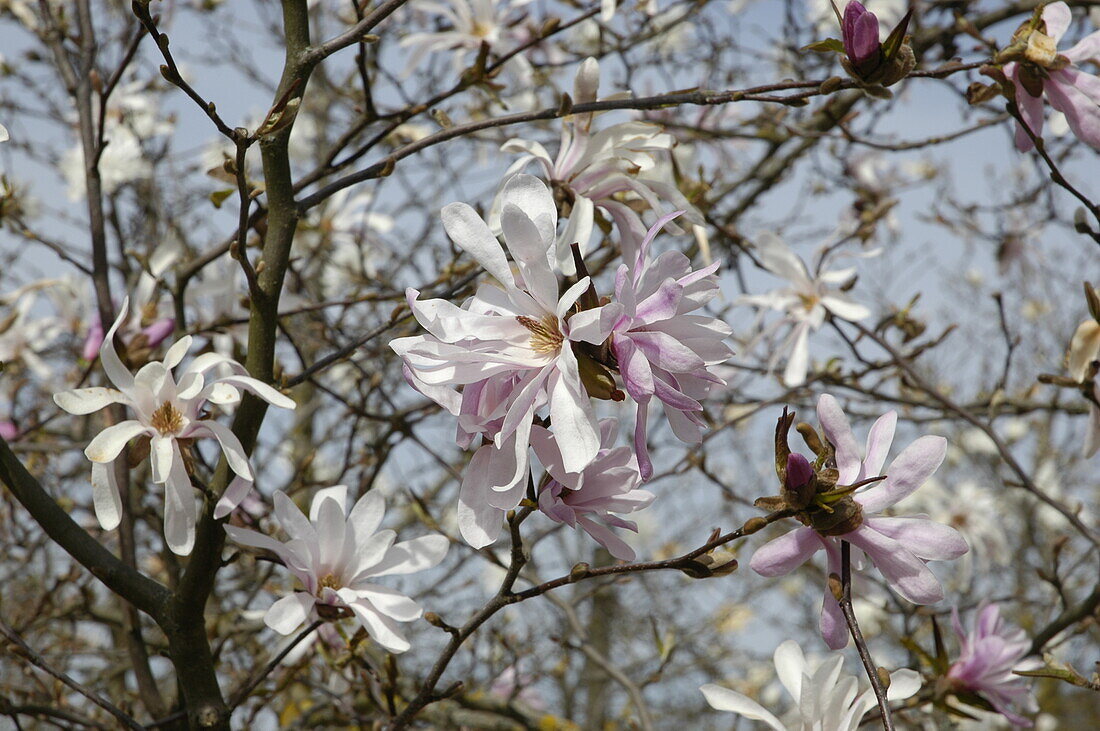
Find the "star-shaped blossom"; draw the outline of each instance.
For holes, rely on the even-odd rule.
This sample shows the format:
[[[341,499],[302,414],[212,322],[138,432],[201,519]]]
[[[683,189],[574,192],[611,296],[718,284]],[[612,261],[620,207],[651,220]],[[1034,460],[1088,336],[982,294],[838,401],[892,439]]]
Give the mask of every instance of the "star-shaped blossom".
[[[852,495],[856,504],[851,523],[857,527],[843,532],[843,527],[825,534],[807,524],[767,543],[755,552],[749,564],[760,575],[771,577],[788,574],[820,550],[826,551],[829,574],[841,573],[841,540],[863,551],[898,595],[916,604],[933,604],[943,599],[943,588],[926,564],[930,560],[954,560],[968,551],[968,545],[956,530],[919,516],[887,516],[882,513],[920,487],[938,468],[946,454],[947,440],[937,436],[922,436],[910,444],[890,464],[883,479]],[[871,428],[863,455],[836,399],[826,393],[818,400],[818,416],[825,436],[835,450],[835,484],[840,488],[879,476],[893,440],[897,416],[892,410],[879,418]],[[821,618],[821,632],[830,648],[839,649],[847,644],[846,626],[839,604],[829,589],[825,590]],[[795,461],[802,468],[809,466],[804,457]]]
[[[1032,27],[1031,21],[1018,31],[1016,39],[1027,45],[1019,60],[1005,64],[1004,71],[1015,87],[1015,99],[1022,117],[1036,137],[1042,133],[1044,122],[1043,96],[1053,108],[1063,113],[1070,128],[1078,138],[1094,148],[1100,149],[1100,77],[1082,71],[1079,64],[1100,59],[1100,31],[1092,33],[1068,50],[1058,52],[1057,45],[1071,25],[1072,13],[1065,1],[1048,4],[1043,10],[1038,27]],[[1035,145],[1017,121],[1015,140],[1018,151],[1028,151]]]
[[[612,531],[613,527],[637,532],[637,525],[616,515],[633,513],[648,506],[656,498],[653,493],[639,488],[641,481],[637,459],[628,446],[614,447],[618,426],[617,420],[608,419],[601,422],[601,448],[595,459],[579,474],[568,473],[563,468],[561,451],[552,432],[541,427],[533,428],[531,440],[535,453],[546,470],[547,478],[539,489],[538,504],[541,511],[553,520],[581,528],[619,560],[633,561],[636,552]]]
[[[449,27],[443,30],[411,33],[401,39],[400,46],[414,48],[406,64],[406,74],[410,74],[431,53],[449,50],[455,51],[453,62],[456,71],[461,69],[471,52],[477,52],[483,43],[492,47],[516,32],[514,29],[519,20],[516,9],[529,3],[530,0],[419,0],[413,4],[414,9],[446,21]]]
[[[616,277],[614,300],[608,309],[615,308],[618,314],[613,330],[611,348],[616,358],[626,391],[638,405],[635,429],[635,448],[643,479],[649,480],[653,471],[647,445],[648,408],[654,396],[661,402],[674,434],[687,443],[698,443],[705,425],[698,415],[702,410],[701,400],[713,386],[726,384],[711,371],[712,367],[726,361],[732,353],[725,341],[732,331],[723,321],[696,312],[719,293],[716,263],[694,272],[687,257],[679,251],[668,251],[655,258],[649,256],[650,245],[658,232],[677,212],[661,218],[647,233],[633,259],[619,267]]]
[[[946,675],[953,689],[979,693],[1012,724],[1019,726],[1032,726],[1031,722],[1020,714],[1038,712],[1038,705],[1032,693],[1029,681],[1015,674],[1014,671],[1031,671],[1043,666],[1039,658],[1026,659],[1032,644],[1023,630],[1010,628],[1001,618],[998,604],[988,604],[981,608],[972,619],[969,632],[965,630],[960,620],[957,609],[953,610],[953,626],[961,645],[960,656],[951,666]]]
[[[54,394],[54,403],[69,413],[80,415],[92,413],[112,404],[124,404],[135,417],[107,427],[90,442],[84,453],[92,463],[92,479],[95,513],[104,530],[112,530],[119,525],[122,511],[115,461],[129,442],[137,437],[148,438],[152,480],[165,486],[164,528],[166,542],[175,553],[187,556],[193,547],[197,510],[186,458],[192,440],[207,437],[216,439],[232,471],[236,476],[216,506],[215,518],[226,515],[248,494],[255,476],[241,443],[229,428],[208,417],[207,405],[228,406],[239,402],[242,388],[275,406],[292,409],[296,404],[271,386],[246,375],[247,371],[239,363],[213,352],[196,357],[178,373],[173,373],[187,354],[193,340],[187,335],[169,348],[162,361],[149,362],[133,375],[123,364],[114,347],[114,336],[127,317],[129,302],[125,300],[98,353],[105,374],[116,388],[95,387],[77,389]]]
[[[313,498],[308,519],[284,492],[275,492],[275,518],[290,539],[284,543],[258,532],[231,525],[224,526],[229,538],[242,545],[272,551],[301,583],[304,589],[278,599],[268,610],[264,618],[267,625],[281,634],[289,634],[311,617],[327,619],[340,618],[343,609],[349,611],[375,641],[391,652],[400,653],[409,649],[410,645],[397,623],[415,620],[422,615],[422,608],[409,597],[393,589],[373,582],[380,577],[418,572],[435,567],[445,558],[449,543],[444,535],[429,535],[398,543],[394,530],[378,530],[384,517],[385,501],[379,491],[368,492],[357,501],[349,513],[346,508],[347,486],[340,485],[320,490]]]
[[[787,280],[791,285],[763,295],[748,295],[740,297],[738,302],[779,311],[785,314],[775,327],[790,325],[789,334],[770,359],[773,368],[786,353],[787,364],[783,374],[783,382],[790,387],[804,383],[809,365],[808,335],[822,326],[828,313],[848,321],[862,320],[871,314],[868,308],[853,301],[841,291],[841,287],[854,279],[856,272],[854,268],[831,270],[820,270],[813,276],[802,260],[777,236],[766,231],[757,238],[757,255],[762,266],[773,274]]]
[[[623,257],[629,261],[637,256],[637,249],[647,230],[638,209],[660,212],[670,203],[685,212],[690,223],[702,225],[703,218],[679,191],[672,177],[672,166],[662,165],[676,141],[658,125],[639,121],[622,122],[597,131],[592,128],[596,113],[574,114],[563,122],[560,142],[556,156],[552,157],[541,143],[517,138],[509,139],[502,147],[503,151],[524,153],[509,169],[509,173],[521,170],[535,161],[555,189],[564,193],[571,206],[568,223],[556,244],[559,265],[565,274],[574,274],[570,245],[579,242],[581,255],[586,253],[593,230],[595,209],[602,209],[614,223],[619,232]],[[593,102],[598,99],[599,65],[595,58],[588,58],[581,64],[574,82],[573,103]],[[674,225],[669,229],[678,234],[684,232]],[[606,99],[621,98],[625,95],[612,95]]]
[[[410,309],[429,334],[392,340],[391,347],[402,357],[413,385],[445,406],[455,407],[455,400],[447,391],[459,386],[468,387],[491,378],[504,378],[510,390],[497,398],[491,408],[503,416],[482,421],[498,423],[490,436],[497,455],[484,454],[484,469],[491,458],[499,467],[491,471],[490,488],[515,499],[514,508],[520,497],[519,483],[526,479],[530,432],[535,414],[544,405],[548,405],[554,431],[565,452],[564,468],[577,474],[594,459],[599,448],[598,425],[583,381],[573,343],[603,344],[610,332],[613,313],[597,308],[575,313],[574,306],[591,283],[585,276],[560,294],[552,250],[558,211],[544,183],[531,176],[516,175],[505,186],[501,218],[506,246],[516,265],[515,273],[491,229],[470,206],[458,202],[445,207],[441,215],[449,237],[484,267],[495,281],[483,283],[462,308],[442,299],[419,300],[416,289],[407,292]],[[491,543],[491,531],[485,525],[473,545]]]
[[[876,699],[870,687],[857,693],[860,683],[857,677],[843,672],[843,655],[835,652],[819,663],[807,661],[800,646],[793,640],[786,640],[775,650],[774,659],[777,677],[793,701],[787,724],[748,696],[715,684],[704,684],[700,689],[709,704],[715,709],[735,713],[748,719],[761,721],[775,731],[857,731],[866,713],[876,707]],[[890,701],[904,700],[916,694],[921,686],[920,674],[912,670],[902,669],[891,673],[887,696]]]

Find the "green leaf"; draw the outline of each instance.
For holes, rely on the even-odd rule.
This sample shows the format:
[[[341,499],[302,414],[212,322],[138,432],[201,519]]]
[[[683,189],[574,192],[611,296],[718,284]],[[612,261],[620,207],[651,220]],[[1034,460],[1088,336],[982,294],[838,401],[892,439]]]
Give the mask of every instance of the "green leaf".
[[[821,53],[844,53],[844,46],[841,40],[833,38],[828,38],[807,45],[800,49],[802,51],[813,51]]]
[[[896,55],[904,40],[909,22],[913,13],[911,8],[894,28],[891,32],[886,40],[882,45],[882,51],[886,60],[889,61]]]
[[[225,189],[212,192],[208,197],[216,208],[220,209],[223,203],[236,192],[234,189]]]

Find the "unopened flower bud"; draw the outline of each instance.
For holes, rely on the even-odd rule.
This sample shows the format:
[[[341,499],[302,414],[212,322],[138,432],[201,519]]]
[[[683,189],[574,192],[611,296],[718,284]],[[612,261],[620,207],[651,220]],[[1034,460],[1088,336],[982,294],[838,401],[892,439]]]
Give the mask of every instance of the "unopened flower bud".
[[[877,63],[881,48],[879,40],[879,26],[877,17],[856,0],[851,0],[845,7],[842,24],[842,38],[846,54],[857,70]]]

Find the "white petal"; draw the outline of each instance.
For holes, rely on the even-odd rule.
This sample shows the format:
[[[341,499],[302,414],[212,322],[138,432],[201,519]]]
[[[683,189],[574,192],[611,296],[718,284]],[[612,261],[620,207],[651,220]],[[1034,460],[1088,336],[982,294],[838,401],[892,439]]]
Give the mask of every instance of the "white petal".
[[[128,369],[124,366],[115,349],[113,339],[115,334],[126,317],[129,304],[128,296],[123,302],[115,321],[107,333],[100,348],[100,362],[107,376],[114,385],[125,392],[133,388],[134,383],[133,376]]]
[[[762,721],[777,731],[787,731],[775,716],[761,706],[755,701],[741,694],[726,688],[713,684],[707,684],[699,687],[709,705],[718,710],[736,713],[749,719]]]
[[[472,207],[464,203],[452,203],[442,209],[441,216],[444,227],[452,241],[478,262],[485,270],[502,284],[509,287],[514,286],[514,278],[501,246],[486,224]]]
[[[394,544],[384,559],[372,568],[370,575],[374,577],[395,574],[408,574],[432,568],[439,564],[445,556],[450,544],[448,539],[442,535],[434,534]]]
[[[91,479],[93,490],[93,502],[96,515],[101,527],[105,530],[115,530],[121,521],[122,507],[121,500],[113,463],[93,463]]]
[[[130,440],[139,435],[151,431],[145,426],[136,420],[127,420],[106,428],[95,437],[85,449],[85,455],[93,462],[103,463],[113,461],[125,447]]]
[[[296,592],[277,601],[268,609],[263,620],[267,626],[283,635],[288,635],[309,618],[309,614],[315,603],[315,598],[304,592]]]
[[[366,602],[354,602],[349,605],[361,624],[372,638],[389,651],[395,653],[401,653],[409,649],[410,645],[401,632],[395,621],[382,615]]]
[[[92,387],[72,390],[54,394],[53,399],[56,405],[71,414],[82,415],[92,413],[109,405],[117,403],[128,403],[128,398],[118,390],[101,387]]]

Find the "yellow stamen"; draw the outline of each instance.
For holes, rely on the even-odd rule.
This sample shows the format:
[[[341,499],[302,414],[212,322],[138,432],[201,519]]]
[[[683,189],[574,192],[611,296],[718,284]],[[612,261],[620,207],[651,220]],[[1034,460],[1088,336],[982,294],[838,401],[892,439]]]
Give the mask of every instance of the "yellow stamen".
[[[546,315],[540,321],[526,316],[516,316],[517,321],[529,330],[532,334],[530,341],[531,348],[539,353],[549,353],[559,350],[564,338],[559,329],[557,319],[551,315]]]
[[[183,425],[183,415],[174,406],[170,401],[164,401],[160,407],[153,412],[151,419],[151,424],[161,435],[174,434],[179,432]]]

